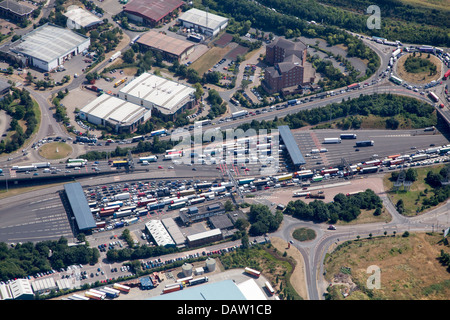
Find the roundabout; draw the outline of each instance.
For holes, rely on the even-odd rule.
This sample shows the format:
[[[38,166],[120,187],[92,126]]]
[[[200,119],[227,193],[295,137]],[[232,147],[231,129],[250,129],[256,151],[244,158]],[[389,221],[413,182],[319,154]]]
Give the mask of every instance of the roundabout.
[[[62,159],[67,157],[71,154],[73,150],[71,146],[65,143],[61,142],[51,142],[53,143],[48,143],[39,148],[38,152],[40,156],[46,159],[51,160],[55,160]]]
[[[436,81],[442,77],[443,66],[442,61],[433,54],[423,53],[408,53],[403,55],[396,61],[394,70],[397,77],[409,84],[422,85],[426,85],[432,81]]]

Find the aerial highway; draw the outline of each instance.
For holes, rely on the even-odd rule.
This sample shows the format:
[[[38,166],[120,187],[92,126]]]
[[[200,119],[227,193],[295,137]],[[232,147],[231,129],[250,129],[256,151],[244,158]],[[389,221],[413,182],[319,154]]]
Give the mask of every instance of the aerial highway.
[[[5,198],[0,209],[0,241],[8,242],[37,241],[50,239],[55,240],[62,236],[75,240],[73,234],[73,220],[69,220],[59,194],[63,183],[74,180],[78,181],[85,187],[144,180],[192,179],[209,180],[249,177],[262,178],[261,164],[240,165],[228,164],[218,164],[204,165],[198,163],[190,164],[159,160],[143,166],[138,157],[132,156],[134,168],[116,168],[106,160],[92,161],[76,169],[67,167],[66,159],[50,161],[40,156],[37,151],[29,147],[34,143],[45,138],[55,136],[66,137],[70,136],[62,125],[54,119],[50,101],[52,94],[65,88],[59,88],[53,91],[42,91],[26,88],[41,108],[41,121],[39,131],[23,146],[28,152],[27,158],[19,150],[13,154],[0,156],[0,166],[3,170],[3,174],[0,178],[0,189],[7,188],[15,181],[26,181],[28,185],[40,185],[43,178],[58,184]],[[324,279],[324,260],[326,255],[335,245],[357,237],[382,236],[384,232],[400,234],[405,231],[439,231],[447,225],[450,214],[450,202],[417,217],[409,218],[400,214],[385,194],[380,194],[384,206],[392,218],[389,222],[340,226],[335,230],[328,230],[327,225],[301,221],[285,215],[282,227],[271,235],[292,243],[302,254],[305,264],[305,276],[308,292],[307,300],[322,300],[328,283]],[[228,115],[212,120],[212,124],[202,127],[203,132],[210,129],[233,130],[243,124],[253,121],[268,121],[304,110],[310,110],[364,95],[391,94],[407,96],[435,105],[436,109],[446,122],[450,123],[450,110],[446,101],[445,108],[440,108],[425,95],[394,84],[380,74],[386,70],[389,60],[389,54],[385,54],[380,46],[364,38],[364,43],[374,50],[380,57],[380,68],[358,89],[348,91],[346,87],[333,90],[334,94],[324,98],[315,98],[315,94],[301,98],[299,104],[284,107],[286,102],[277,103],[274,107],[283,105],[281,109],[266,107],[258,109],[261,113],[234,119]],[[73,150],[69,158],[75,158],[89,151],[113,151],[118,144],[84,145],[71,143]],[[307,227],[313,229],[318,235],[313,241],[299,242],[292,237],[292,232],[299,227]],[[29,171],[18,172],[12,167],[47,161],[52,163],[47,167]],[[405,144],[398,148],[386,139],[384,151],[406,152],[411,146]],[[81,75],[65,87],[69,90],[79,87],[85,80],[85,75]],[[444,100],[444,88],[449,79],[432,89]],[[357,156],[353,152],[348,158],[356,162],[361,155],[369,159],[373,152],[363,151]],[[429,147],[429,137],[421,136],[414,140],[423,148]],[[336,163],[341,159],[337,153],[332,149],[328,156],[330,162]],[[236,89],[221,92],[221,96],[229,98]],[[287,172],[285,161],[280,162],[279,172]],[[137,142],[118,145],[123,148],[136,146]],[[355,149],[346,145],[345,153],[349,154]],[[98,71],[107,65],[108,60],[97,66]],[[231,110],[236,111],[245,109],[234,105]],[[126,34],[132,37],[135,33],[127,30]],[[172,139],[170,134],[160,139]],[[51,0],[48,9],[54,4]],[[260,191],[270,193],[269,189]],[[46,9],[44,15],[50,12]],[[240,88],[239,82],[235,88]],[[410,132],[404,135],[414,135]],[[184,129],[188,131],[188,125]],[[383,132],[379,135],[387,135]],[[322,167],[322,163],[316,167]]]

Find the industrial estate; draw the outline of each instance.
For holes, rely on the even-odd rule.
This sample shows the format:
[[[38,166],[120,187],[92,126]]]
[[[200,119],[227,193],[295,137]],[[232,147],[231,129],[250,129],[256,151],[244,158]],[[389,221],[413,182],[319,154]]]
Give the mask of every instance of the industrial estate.
[[[0,300],[345,300],[447,300],[449,296],[450,171],[450,69],[449,8],[407,1],[390,9],[380,29],[368,29],[366,8],[354,8],[351,1],[301,1],[262,1],[50,0],[41,2],[6,0],[0,2],[0,253]],[[412,6],[421,15],[407,22],[402,13]]]

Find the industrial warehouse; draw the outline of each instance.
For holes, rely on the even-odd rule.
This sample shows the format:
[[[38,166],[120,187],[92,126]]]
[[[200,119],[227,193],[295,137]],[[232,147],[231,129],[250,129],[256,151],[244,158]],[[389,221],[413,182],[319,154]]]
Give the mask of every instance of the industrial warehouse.
[[[130,81],[127,85],[118,92],[118,97],[126,101],[151,109],[153,114],[156,114],[165,120],[173,120],[180,113],[195,106],[196,100],[194,95],[195,89],[178,82],[173,81],[148,73],[144,73]]]
[[[125,132],[128,133],[134,132],[137,128],[139,124],[143,123],[151,117],[151,110],[134,103],[129,102],[107,94],[103,94],[94,100],[81,109],[79,115],[80,118],[96,125],[109,126],[113,128],[114,132],[121,133]]]
[[[208,12],[193,8],[183,13],[178,19],[178,20],[184,27],[189,28],[193,28],[195,32],[201,33],[209,37],[213,37],[217,35],[220,31],[225,29],[228,24],[228,18],[222,17]]]
[[[123,7],[123,11],[131,21],[137,22],[154,27],[160,25],[165,21],[170,19],[170,17],[178,13],[184,2],[180,0],[134,0],[129,3]]]
[[[149,31],[141,36],[136,42],[144,49],[161,52],[164,58],[169,61],[176,61],[180,62],[182,60],[187,59],[188,55],[194,51],[194,44],[190,42],[168,36],[162,33],[154,31]]]
[[[18,40],[12,43],[9,49],[11,53],[24,57],[26,61],[24,61],[28,66],[32,66],[44,71],[50,71],[64,64],[65,61],[89,48],[90,42],[90,38],[68,29],[62,28],[48,23],[35,29]]]
[[[65,14],[63,15],[67,17],[67,27],[70,29],[78,29],[82,28],[86,30],[89,30],[103,23],[103,20],[99,18],[95,15],[79,7],[75,6],[70,6]]]

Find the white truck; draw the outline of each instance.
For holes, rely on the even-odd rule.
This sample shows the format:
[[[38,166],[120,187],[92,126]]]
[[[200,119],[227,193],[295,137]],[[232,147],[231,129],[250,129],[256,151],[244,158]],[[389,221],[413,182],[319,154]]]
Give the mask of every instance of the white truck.
[[[249,113],[248,112],[247,110],[242,110],[240,111],[239,111],[232,113],[232,117],[233,119],[238,118],[244,116],[245,116]]]
[[[341,143],[341,138],[324,138],[323,144],[334,144]]]
[[[109,61],[111,62],[115,60],[116,59],[121,56],[121,51],[118,51],[116,52],[111,56]]]
[[[112,200],[126,200],[130,198],[130,193],[128,192],[124,192],[126,193],[115,194],[117,195],[112,196]]]

